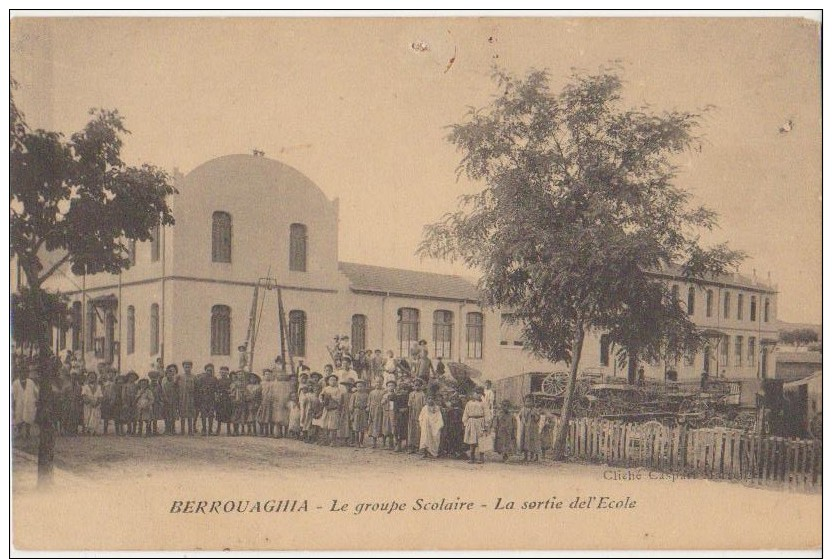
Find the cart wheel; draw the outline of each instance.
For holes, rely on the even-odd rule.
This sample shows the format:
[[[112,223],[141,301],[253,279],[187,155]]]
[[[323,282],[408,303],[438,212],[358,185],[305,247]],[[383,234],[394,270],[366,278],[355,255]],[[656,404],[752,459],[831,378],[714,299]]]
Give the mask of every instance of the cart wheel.
[[[664,425],[660,422],[656,420],[651,420],[642,424],[642,429],[647,430],[664,429]]]
[[[723,417],[718,416],[714,416],[705,421],[705,426],[708,428],[721,428],[726,427],[726,422]]]
[[[817,413],[811,420],[809,424],[809,432],[812,437],[817,440],[822,440],[822,413]]]
[[[568,379],[568,375],[565,373],[551,373],[544,378],[541,385],[541,389],[545,394],[553,396],[562,396],[565,392]]]

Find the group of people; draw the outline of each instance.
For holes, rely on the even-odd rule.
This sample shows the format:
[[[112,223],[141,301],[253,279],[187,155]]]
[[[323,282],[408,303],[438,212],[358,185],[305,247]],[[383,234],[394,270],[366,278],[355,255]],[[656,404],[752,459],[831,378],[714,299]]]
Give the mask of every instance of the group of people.
[[[125,436],[188,435],[217,436],[224,430],[227,436],[289,437],[311,444],[361,448],[368,446],[399,452],[420,453],[427,458],[448,457],[483,462],[486,452],[497,452],[505,460],[519,451],[525,460],[538,460],[551,445],[551,423],[528,399],[517,413],[506,400],[497,407],[490,381],[479,387],[467,378],[454,378],[439,359],[436,366],[419,366],[424,352],[413,363],[395,358],[390,350],[385,360],[356,369],[353,356],[342,351],[334,365],[326,364],[322,373],[312,371],[301,362],[294,368],[276,358],[274,366],[253,374],[246,366],[234,371],[208,363],[196,374],[191,360],[162,367],[160,362],[142,378],[132,370],[123,375],[101,363],[96,371],[84,371],[82,366],[66,361],[54,388],[59,394],[56,422],[59,433],[67,436],[109,434]],[[36,386],[23,372],[14,383],[15,422],[26,426],[27,403],[36,401]],[[34,399],[25,397],[34,390]]]

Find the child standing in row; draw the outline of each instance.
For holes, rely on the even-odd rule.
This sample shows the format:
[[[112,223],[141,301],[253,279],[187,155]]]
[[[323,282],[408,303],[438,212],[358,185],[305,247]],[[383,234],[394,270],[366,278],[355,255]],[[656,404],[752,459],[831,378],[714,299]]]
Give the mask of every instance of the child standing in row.
[[[356,389],[350,396],[348,407],[351,415],[352,443],[361,449],[364,445],[364,434],[368,427],[369,401],[369,393],[366,387],[366,381],[360,378],[356,383]]]

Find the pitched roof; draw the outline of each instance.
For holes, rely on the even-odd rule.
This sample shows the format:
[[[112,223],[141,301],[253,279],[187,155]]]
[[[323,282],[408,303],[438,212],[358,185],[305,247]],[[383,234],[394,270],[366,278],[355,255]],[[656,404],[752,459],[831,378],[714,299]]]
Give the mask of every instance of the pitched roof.
[[[703,278],[702,282],[733,287],[740,287],[767,292],[776,292],[776,287],[758,279],[750,277],[737,273],[731,274],[724,274],[713,276]],[[682,266],[674,263],[662,267],[661,269],[651,271],[653,274],[683,279],[683,273]]]
[[[473,283],[459,276],[425,272],[344,262],[339,262],[339,268],[349,279],[352,291],[397,295],[477,302],[480,295]]]
[[[793,363],[811,363],[822,364],[822,353],[815,351],[805,351],[801,352],[793,351],[778,351],[776,354],[776,362]]]

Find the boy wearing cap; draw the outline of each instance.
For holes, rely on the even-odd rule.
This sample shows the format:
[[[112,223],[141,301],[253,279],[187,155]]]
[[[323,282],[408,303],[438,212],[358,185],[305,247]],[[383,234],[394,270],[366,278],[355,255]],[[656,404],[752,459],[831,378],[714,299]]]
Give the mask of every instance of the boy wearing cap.
[[[396,436],[396,415],[395,394],[397,382],[393,380],[390,380],[385,383],[385,391],[382,398],[383,412],[383,417],[382,432],[384,439],[384,446],[390,450],[396,448],[394,443]]]
[[[180,399],[179,410],[181,435],[185,435],[187,425],[187,435],[192,437],[195,433],[195,421],[196,413],[195,390],[195,378],[192,372],[193,363],[189,360],[185,360],[182,364],[184,373],[178,378]]]
[[[180,400],[179,391],[179,386],[177,382],[178,367],[174,364],[171,364],[166,367],[165,377],[161,384],[162,404],[163,416],[165,424],[164,435],[176,435],[175,423],[179,418],[179,404]]]
[[[151,424],[153,412],[154,396],[147,378],[143,378],[138,381],[138,387],[135,402],[136,415],[135,418],[137,428],[136,432],[137,436],[142,436],[143,432],[143,425],[145,428],[145,436],[151,436]]]
[[[229,373],[229,367],[225,366],[221,366],[219,370],[220,375],[217,381],[217,386],[215,402],[215,410],[217,422],[217,435],[220,432],[223,422],[226,428],[226,436],[231,435],[231,424],[233,408],[230,396],[231,380]]]
[[[418,452],[421,439],[420,424],[420,414],[425,404],[425,394],[423,390],[424,383],[421,378],[415,378],[413,385],[413,389],[408,396],[408,415],[407,444],[410,454]]]
[[[123,387],[122,394],[122,404],[121,408],[122,416],[122,420],[127,426],[127,433],[131,435],[137,435],[136,406],[136,396],[138,392],[138,388],[137,384],[138,376],[134,371],[129,371],[126,377],[126,382]]]
[[[195,381],[195,395],[198,402],[198,410],[201,421],[201,435],[205,436],[214,435],[213,428],[215,413],[215,403],[217,387],[217,380],[215,376],[215,370],[212,362],[205,365],[203,374]]]
[[[507,461],[510,455],[516,453],[517,422],[516,418],[511,411],[511,404],[509,400],[503,400],[500,405],[500,410],[495,419],[495,431],[494,450],[503,456],[503,461]]]

